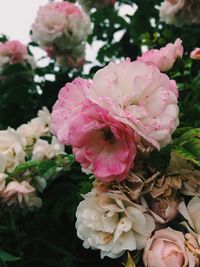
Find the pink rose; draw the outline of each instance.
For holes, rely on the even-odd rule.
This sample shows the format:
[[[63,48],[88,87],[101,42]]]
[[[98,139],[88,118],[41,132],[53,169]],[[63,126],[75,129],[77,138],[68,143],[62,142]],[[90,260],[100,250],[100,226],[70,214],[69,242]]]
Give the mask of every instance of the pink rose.
[[[27,47],[18,41],[16,40],[12,40],[14,41],[8,41],[4,43],[0,43],[0,67],[7,63],[12,64],[18,63],[22,63],[26,58],[28,54]]]
[[[152,238],[148,240],[145,247],[143,256],[143,260],[145,267],[195,267],[195,259],[185,246],[185,240],[184,236],[182,232],[176,231],[170,228],[166,228],[155,232]]]
[[[68,134],[69,122],[73,115],[79,112],[81,108],[82,103],[86,98],[86,93],[89,89],[91,83],[89,80],[85,80],[80,78],[76,78],[73,82],[69,83],[68,83],[60,90],[57,101],[53,107],[53,109],[51,119],[51,129],[52,133],[56,135],[61,143],[68,145],[69,143],[68,138]]]
[[[98,177],[102,180],[107,181],[116,180],[120,181],[126,178],[130,169],[133,165],[133,161],[136,155],[135,136],[134,131],[122,123],[115,120],[116,119],[111,118],[108,112],[102,108],[88,100],[83,103],[82,109],[70,120],[69,126],[68,139],[73,148],[74,153],[78,162],[80,162],[83,168],[89,169]]]
[[[170,143],[172,134],[178,125],[178,113],[177,98],[178,94],[175,81],[171,81],[166,74],[161,73],[156,67],[147,65],[141,62],[136,61],[136,62],[123,61],[118,64],[116,63],[112,63],[95,73],[88,98],[108,111],[113,118],[131,127],[136,133],[158,149]]]
[[[137,58],[138,61],[146,63],[146,64],[158,67],[161,70],[159,71],[165,72],[171,69],[173,66],[177,58],[183,56],[183,50],[182,41],[179,39],[177,39],[174,44],[170,43],[168,44],[164,47],[159,50],[157,49],[152,49],[143,53],[142,56]]]
[[[190,58],[196,60],[200,60],[200,48],[195,48],[190,54]]]

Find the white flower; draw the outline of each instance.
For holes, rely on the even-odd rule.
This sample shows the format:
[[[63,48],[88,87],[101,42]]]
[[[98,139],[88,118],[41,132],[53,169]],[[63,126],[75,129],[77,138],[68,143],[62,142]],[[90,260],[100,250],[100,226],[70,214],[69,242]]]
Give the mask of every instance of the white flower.
[[[188,231],[196,237],[198,241],[198,242],[200,246],[200,198],[198,197],[193,197],[189,202],[186,208],[185,202],[181,202],[179,205],[179,211],[183,217],[187,220],[188,224],[185,222],[181,223],[188,229]]]
[[[9,128],[5,130],[0,131],[0,159],[2,159],[2,161],[0,165],[1,172],[5,170],[2,169],[6,169],[7,171],[11,171],[19,164],[25,161],[25,154],[24,150],[26,145],[26,142],[24,138],[17,132],[13,129]]]
[[[40,139],[38,139],[34,145],[32,155],[33,155],[32,158],[34,160],[41,160],[47,158],[47,159],[51,159],[55,157],[55,156],[64,152],[64,145],[60,144],[55,136],[54,137],[53,135],[51,144],[48,143],[48,141]]]
[[[92,191],[84,196],[84,200],[78,206],[76,214],[77,219],[76,223],[77,233],[78,237],[84,241],[83,245],[85,248],[100,249],[101,251],[101,259],[105,256],[113,258],[119,257],[127,250],[132,251],[136,249],[141,250],[144,246],[146,241],[150,236],[155,227],[154,219],[146,213],[146,207],[132,203],[127,200],[121,198],[117,194],[103,193],[99,193],[93,189]]]
[[[28,145],[32,145],[36,140],[42,136],[45,136],[49,134],[49,130],[50,114],[47,108],[44,107],[43,109],[38,112],[38,117],[35,118],[30,121],[30,122],[26,124],[22,124],[21,126],[17,128],[17,132],[19,133],[26,138],[27,144]]]

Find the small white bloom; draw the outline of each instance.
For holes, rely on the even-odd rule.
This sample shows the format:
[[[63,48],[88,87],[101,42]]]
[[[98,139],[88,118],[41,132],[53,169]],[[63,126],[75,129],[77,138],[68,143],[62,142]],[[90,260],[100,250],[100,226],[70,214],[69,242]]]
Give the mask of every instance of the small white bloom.
[[[32,145],[36,140],[42,136],[45,136],[49,134],[49,133],[50,113],[46,107],[42,107],[44,108],[38,112],[38,117],[35,118],[30,121],[29,123],[21,125],[21,126],[17,128],[17,132],[19,133],[26,138],[27,144],[28,145]]]
[[[38,139],[34,145],[32,155],[32,159],[37,160],[41,160],[46,158],[47,159],[51,159],[55,157],[55,156],[64,152],[64,146],[58,142],[57,138],[54,136],[53,135],[51,144],[48,143],[48,141],[40,139]]]
[[[19,164],[25,161],[25,154],[24,150],[26,145],[26,142],[24,138],[17,132],[13,129],[9,128],[5,130],[0,131],[0,159],[2,159],[2,161],[0,165],[1,172],[3,172],[5,168],[7,171],[11,171]]]
[[[143,206],[135,204],[127,200],[121,198],[117,194],[103,193],[99,193],[93,189],[92,191],[84,196],[84,200],[78,206],[76,214],[77,219],[76,223],[77,233],[78,237],[84,241],[83,245],[85,248],[100,249],[101,251],[101,257],[107,256],[113,258],[119,257],[127,250],[133,251],[134,250],[143,248],[147,239],[155,228],[155,224],[153,219],[147,212],[146,208]]]

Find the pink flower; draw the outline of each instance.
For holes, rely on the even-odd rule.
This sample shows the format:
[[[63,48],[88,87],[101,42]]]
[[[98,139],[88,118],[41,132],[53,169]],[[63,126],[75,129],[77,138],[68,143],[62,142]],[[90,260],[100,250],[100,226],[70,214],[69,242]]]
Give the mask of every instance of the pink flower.
[[[200,48],[195,48],[190,54],[190,58],[196,60],[200,60]]]
[[[111,118],[108,112],[102,108],[88,100],[86,100],[83,105],[80,111],[76,114],[73,117],[70,121],[69,126],[68,139],[73,148],[74,153],[78,162],[80,162],[83,168],[91,170],[96,176],[105,181],[117,180],[121,181],[127,177],[129,171],[133,165],[133,161],[136,155],[135,136],[134,131],[122,123],[115,120],[116,119]]]
[[[95,74],[88,97],[94,102],[107,110],[114,119],[123,123],[131,127],[136,133],[158,149],[168,144],[171,140],[171,136],[178,124],[177,88],[175,82],[170,81],[167,75],[161,73],[156,67],[147,65],[141,62],[134,62],[124,61],[118,64],[112,63],[100,70]]]
[[[152,238],[148,240],[145,247],[143,256],[143,260],[145,267],[195,267],[195,259],[191,252],[189,252],[185,246],[185,240],[184,236],[182,232],[176,231],[170,228],[156,231]]]
[[[18,41],[14,40],[12,41],[8,41],[4,43],[0,43],[0,67],[3,67],[3,65],[9,63],[9,64],[22,63],[26,58],[28,54],[27,49],[27,47]]]
[[[90,17],[78,6],[72,3],[66,1],[62,2],[49,3],[39,8],[36,19],[32,25],[32,40],[38,43],[40,47],[46,50],[49,56],[54,58],[65,57],[65,58],[70,57],[75,61],[79,59],[85,57],[85,43],[88,35],[91,31],[91,24]]]
[[[10,205],[19,203],[21,205],[25,200],[25,202],[28,201],[29,195],[34,192],[35,192],[35,190],[27,181],[23,181],[20,183],[17,181],[13,181],[9,183],[8,184],[1,194],[1,198],[2,197],[4,202],[6,202]]]
[[[81,108],[82,103],[86,98],[86,93],[89,89],[91,82],[80,78],[76,78],[72,83],[68,83],[60,90],[57,101],[53,107],[53,109],[51,119],[51,129],[52,133],[56,135],[61,143],[68,145],[69,144],[68,135],[69,122],[73,115],[79,112]]]
[[[146,63],[146,64],[158,67],[160,70],[160,71],[164,72],[170,70],[173,66],[177,58],[183,56],[183,50],[182,41],[179,39],[177,39],[174,44],[170,43],[168,44],[164,47],[159,50],[157,49],[152,49],[143,53],[142,56],[137,58],[138,61]]]

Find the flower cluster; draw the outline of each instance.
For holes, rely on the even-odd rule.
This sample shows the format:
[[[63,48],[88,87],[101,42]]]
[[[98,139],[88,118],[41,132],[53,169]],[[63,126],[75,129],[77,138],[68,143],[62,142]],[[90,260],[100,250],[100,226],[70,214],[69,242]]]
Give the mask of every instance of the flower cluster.
[[[0,71],[7,65],[12,64],[28,62],[33,68],[35,64],[33,57],[30,55],[28,53],[27,47],[20,42],[16,40],[11,40],[13,41],[7,41],[3,43],[0,43]]]
[[[187,25],[194,24],[200,24],[200,2],[197,0],[198,1],[184,0],[166,0],[161,4],[160,9],[160,19],[166,23],[169,24],[173,24],[177,26]]]
[[[55,137],[51,137],[49,128],[50,114],[46,107],[38,112],[38,116],[26,124],[22,125],[15,130],[11,128],[0,131],[0,197],[6,205],[18,204],[22,207],[32,208],[41,206],[41,200],[37,195],[37,191],[41,191],[46,187],[46,182],[43,178],[38,176],[26,169],[23,171],[18,173],[16,170],[20,164],[25,164],[27,160],[39,161],[45,159],[51,159],[60,154],[64,153],[64,148]],[[46,140],[40,138],[45,137],[51,139],[50,143]]]
[[[51,123],[52,132],[57,136],[59,141],[66,145],[71,145],[77,161],[80,162],[83,168],[94,173],[97,177],[105,181],[118,180],[125,180],[130,170],[134,165],[134,161],[137,153],[137,147],[142,144],[146,147],[150,147],[159,149],[170,143],[172,134],[178,125],[178,111],[177,100],[178,94],[176,84],[174,80],[170,80],[168,76],[160,72],[158,68],[152,65],[148,65],[139,61],[131,62],[127,60],[118,64],[112,63],[97,72],[92,81],[79,78],[75,79],[72,83],[67,83],[61,90],[56,103],[53,108]],[[169,65],[173,64],[175,60],[175,53]],[[179,54],[179,49],[173,49],[178,51]]]
[[[50,3],[46,5],[39,8],[35,21],[32,25],[32,40],[38,43],[42,48],[46,50],[49,56],[57,58],[57,62],[64,63],[69,66],[79,66],[84,63],[85,47],[85,42],[87,37],[90,32],[91,25],[89,16],[78,6],[72,3],[65,1],[67,2],[62,2]]]

